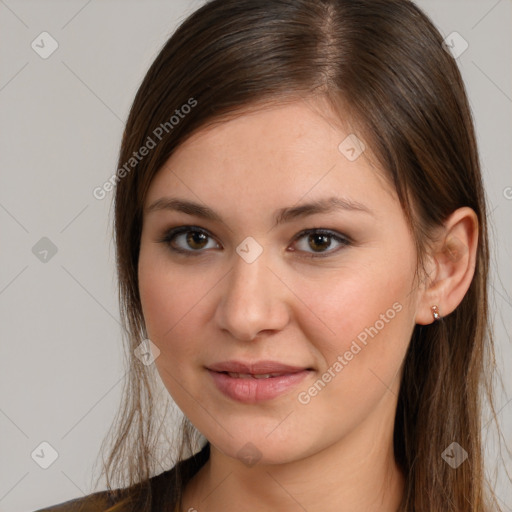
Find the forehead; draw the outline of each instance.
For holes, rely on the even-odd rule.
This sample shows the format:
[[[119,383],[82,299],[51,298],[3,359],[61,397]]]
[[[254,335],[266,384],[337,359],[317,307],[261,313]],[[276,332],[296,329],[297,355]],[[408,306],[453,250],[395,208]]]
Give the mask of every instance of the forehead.
[[[250,209],[257,204],[261,206],[274,204],[285,206],[338,193],[355,201],[379,203],[396,202],[396,196],[380,169],[375,166],[367,148],[357,157],[365,142],[350,131],[350,122],[335,115],[325,102],[297,100],[286,104],[268,106],[247,112],[199,130],[179,146],[153,179],[146,200],[146,205],[164,194],[179,194],[220,208],[229,205],[242,209]]]

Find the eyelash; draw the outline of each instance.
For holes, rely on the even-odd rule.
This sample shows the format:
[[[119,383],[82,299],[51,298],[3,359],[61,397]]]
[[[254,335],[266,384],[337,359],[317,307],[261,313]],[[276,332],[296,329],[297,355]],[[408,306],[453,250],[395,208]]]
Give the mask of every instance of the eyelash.
[[[187,250],[180,248],[174,247],[171,243],[178,235],[191,232],[201,233],[212,239],[215,239],[207,231],[196,226],[182,226],[169,229],[158,242],[166,244],[172,252],[188,256],[196,257],[204,254],[205,250]],[[300,232],[295,237],[293,241],[294,243],[302,238],[312,234],[319,235],[324,235],[340,243],[341,247],[332,251],[320,253],[306,253],[305,258],[323,258],[328,257],[338,252],[343,248],[351,245],[352,241],[349,237],[333,231],[320,228],[311,228]]]

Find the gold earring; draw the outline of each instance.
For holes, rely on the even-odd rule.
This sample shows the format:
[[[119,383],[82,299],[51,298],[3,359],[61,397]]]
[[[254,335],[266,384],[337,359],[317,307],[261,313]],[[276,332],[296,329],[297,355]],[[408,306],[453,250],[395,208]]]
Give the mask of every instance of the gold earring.
[[[431,305],[431,309],[434,321],[437,321],[441,319],[440,312],[439,314],[439,309],[437,305],[433,305],[432,307]]]

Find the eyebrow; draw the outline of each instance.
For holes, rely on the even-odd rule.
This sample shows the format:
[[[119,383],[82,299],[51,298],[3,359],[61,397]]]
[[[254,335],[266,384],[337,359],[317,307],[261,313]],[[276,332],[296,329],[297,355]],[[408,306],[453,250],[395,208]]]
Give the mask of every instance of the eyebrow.
[[[317,200],[296,206],[286,207],[276,211],[274,217],[274,227],[279,225],[285,223],[314,214],[325,213],[342,210],[347,211],[362,212],[373,216],[374,214],[368,207],[361,203],[347,199],[334,196]],[[212,209],[208,207],[195,202],[183,199],[168,197],[164,197],[157,200],[145,209],[147,213],[163,210],[179,211],[191,215],[218,222],[225,223],[220,215]]]

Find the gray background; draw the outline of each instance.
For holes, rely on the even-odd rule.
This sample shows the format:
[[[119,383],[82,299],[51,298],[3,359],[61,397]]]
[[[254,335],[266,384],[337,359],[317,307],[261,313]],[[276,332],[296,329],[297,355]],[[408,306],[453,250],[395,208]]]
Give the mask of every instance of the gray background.
[[[122,0],[42,1],[0,0],[0,170],[1,174],[0,203],[1,248],[0,253],[0,511],[28,511],[91,492],[92,473],[98,450],[119,402],[124,373],[111,232],[111,192],[104,201],[93,198],[92,190],[110,177],[115,169],[124,120],[144,72],[179,22],[203,2],[182,0],[141,2]],[[498,392],[497,403],[501,425],[510,447],[512,427],[511,267],[512,173],[512,2],[508,0],[441,1],[423,0],[419,2],[445,36],[456,30],[470,44],[457,60],[465,79],[475,118],[493,227],[493,278],[491,299],[497,344],[497,358],[506,388]],[[58,452],[58,457],[48,469],[42,469],[30,456],[44,440]],[[30,45],[45,30],[58,42],[58,49],[44,60]],[[512,491],[500,471],[496,489],[504,510],[512,512]],[[495,470],[496,446],[489,426],[485,423],[490,473]],[[47,241],[39,242],[45,236],[58,250],[53,256]],[[506,458],[507,469],[512,473],[511,460]]]

